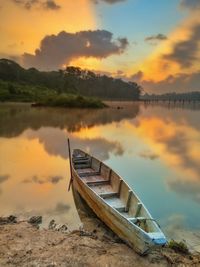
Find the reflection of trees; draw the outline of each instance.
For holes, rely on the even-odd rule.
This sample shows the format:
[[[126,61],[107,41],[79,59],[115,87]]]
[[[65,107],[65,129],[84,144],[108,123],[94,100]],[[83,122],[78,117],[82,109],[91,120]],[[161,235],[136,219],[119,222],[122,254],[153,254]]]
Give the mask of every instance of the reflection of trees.
[[[70,132],[79,131],[83,127],[91,127],[95,125],[103,125],[108,123],[121,121],[122,119],[129,118],[135,118],[139,111],[139,106],[140,105],[136,104],[130,107],[132,108],[118,110],[109,108],[101,110],[89,109],[80,110],[76,109],[64,109],[42,108],[31,108],[26,105],[2,105],[0,108],[0,137],[13,137],[17,136],[27,129],[30,128],[34,130],[37,130],[42,127],[56,127],[62,129],[66,129]]]

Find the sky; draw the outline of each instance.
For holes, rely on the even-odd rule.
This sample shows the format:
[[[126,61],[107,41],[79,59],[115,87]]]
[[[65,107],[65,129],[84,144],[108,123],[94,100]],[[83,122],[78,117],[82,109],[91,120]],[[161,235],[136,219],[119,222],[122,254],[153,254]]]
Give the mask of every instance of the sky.
[[[92,70],[96,72],[136,82],[143,86],[145,92],[154,93],[200,91],[200,0],[82,0],[0,0],[0,57],[13,59],[26,68],[35,67],[41,70],[56,70],[72,65]]]

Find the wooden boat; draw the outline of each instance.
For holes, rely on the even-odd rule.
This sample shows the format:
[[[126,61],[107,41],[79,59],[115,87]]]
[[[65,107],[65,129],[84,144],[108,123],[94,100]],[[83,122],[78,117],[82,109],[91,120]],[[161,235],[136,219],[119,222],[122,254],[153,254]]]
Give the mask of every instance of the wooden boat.
[[[74,149],[72,157],[72,170],[73,186],[79,193],[89,206],[104,223],[109,227],[123,240],[133,248],[140,254],[147,254],[152,249],[159,246],[164,246],[166,243],[166,238],[155,220],[151,216],[147,209],[135,193],[120,176],[102,162],[86,153],[78,149]]]

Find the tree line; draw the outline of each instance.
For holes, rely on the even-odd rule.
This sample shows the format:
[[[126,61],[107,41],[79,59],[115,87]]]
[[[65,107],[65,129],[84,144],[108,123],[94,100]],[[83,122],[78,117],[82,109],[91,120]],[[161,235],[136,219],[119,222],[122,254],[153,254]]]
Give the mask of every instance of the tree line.
[[[46,71],[40,71],[34,68],[25,69],[15,62],[7,59],[0,59],[0,80],[12,82],[17,83],[23,85],[39,86],[44,87],[50,89],[54,91],[58,94],[76,94],[85,96],[96,97],[103,99],[112,100],[138,100],[140,96],[141,91],[141,87],[137,83],[133,82],[128,82],[121,79],[117,79],[104,75],[100,75],[93,72],[92,71],[79,68],[80,67],[69,66],[62,70],[45,72]],[[15,93],[16,88],[12,85],[9,89],[10,94]]]

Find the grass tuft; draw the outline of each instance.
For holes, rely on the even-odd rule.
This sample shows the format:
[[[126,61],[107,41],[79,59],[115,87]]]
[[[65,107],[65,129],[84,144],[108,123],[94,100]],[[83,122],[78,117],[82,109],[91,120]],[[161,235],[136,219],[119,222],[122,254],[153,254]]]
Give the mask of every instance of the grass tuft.
[[[187,246],[184,242],[181,241],[179,242],[172,240],[168,243],[168,246],[169,248],[174,250],[175,252],[183,254],[189,254],[189,250]]]

